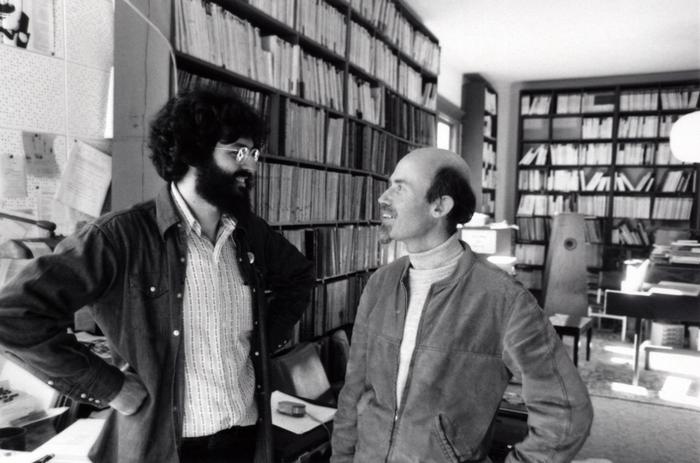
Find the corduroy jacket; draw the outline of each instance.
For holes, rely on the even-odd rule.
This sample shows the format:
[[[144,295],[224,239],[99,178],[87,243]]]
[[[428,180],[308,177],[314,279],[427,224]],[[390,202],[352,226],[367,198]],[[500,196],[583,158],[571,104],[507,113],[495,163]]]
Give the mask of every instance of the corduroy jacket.
[[[408,258],[404,257],[378,270],[370,279],[363,293],[354,327],[345,384],[341,392],[334,424],[332,462],[448,463],[487,461],[489,429],[511,374],[518,369],[522,378],[522,393],[528,409],[530,431],[525,440],[514,447],[507,461],[547,462],[571,461],[588,435],[592,421],[592,407],[587,390],[549,321],[530,293],[502,271],[475,256],[466,243],[461,243],[466,250],[453,275],[432,285],[423,308],[409,374],[399,408],[396,397],[396,382],[404,322],[408,305]]]
[[[80,402],[105,405],[116,396],[125,380],[122,371],[135,372],[149,394],[135,415],[126,416],[112,410],[90,456],[92,460],[102,463],[153,462],[178,462],[178,445],[182,435],[184,380],[183,338],[189,334],[183,327],[183,294],[187,261],[185,228],[166,187],[153,199],[124,211],[107,214],[61,242],[53,254],[35,259],[0,291],[0,344],[4,351],[59,391]],[[239,221],[233,236],[242,277],[252,291],[254,328],[251,340],[251,354],[255,368],[256,394],[259,416],[256,462],[271,462],[273,450],[269,400],[269,377],[268,354],[289,332],[308,304],[313,283],[312,264],[292,245],[257,216],[245,222]],[[114,365],[105,362],[66,333],[74,312],[88,304],[111,349]]]

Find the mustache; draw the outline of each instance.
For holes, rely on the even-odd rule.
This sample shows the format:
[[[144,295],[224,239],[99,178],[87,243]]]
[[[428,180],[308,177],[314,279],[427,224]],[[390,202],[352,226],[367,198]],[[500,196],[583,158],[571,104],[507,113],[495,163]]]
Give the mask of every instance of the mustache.
[[[254,174],[250,171],[244,168],[240,168],[233,172],[232,176],[237,177],[242,177],[246,179],[246,180],[250,180],[254,178]]]
[[[391,207],[390,206],[380,205],[380,213],[385,213],[393,215],[395,215],[396,211]]]

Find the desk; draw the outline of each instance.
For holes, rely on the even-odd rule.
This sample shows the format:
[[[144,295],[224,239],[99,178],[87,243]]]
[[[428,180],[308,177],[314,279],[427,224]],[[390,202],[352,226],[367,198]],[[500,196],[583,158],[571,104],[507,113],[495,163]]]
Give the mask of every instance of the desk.
[[[606,313],[635,317],[634,351],[633,368],[634,373],[633,380],[633,385],[638,385],[639,373],[639,351],[641,340],[641,325],[643,319],[694,322],[700,322],[700,297],[692,296],[659,294],[642,292],[625,292],[617,290],[606,290],[604,303]]]

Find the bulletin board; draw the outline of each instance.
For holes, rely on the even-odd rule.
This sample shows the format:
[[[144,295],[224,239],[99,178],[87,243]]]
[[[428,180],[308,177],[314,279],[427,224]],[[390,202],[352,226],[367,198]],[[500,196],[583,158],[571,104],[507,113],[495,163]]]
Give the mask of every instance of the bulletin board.
[[[15,212],[38,219],[54,221],[57,225],[57,233],[65,235],[73,232],[77,224],[95,217],[105,209],[75,201],[76,188],[80,187],[78,174],[89,180],[84,186],[94,188],[100,183],[99,197],[104,202],[111,181],[111,139],[111,101],[110,76],[113,62],[114,8],[112,0],[10,0],[0,5],[0,58],[3,72],[0,95],[0,211],[11,213]],[[95,170],[97,177],[89,178],[85,173],[86,168]],[[70,161],[75,154],[83,163]]]

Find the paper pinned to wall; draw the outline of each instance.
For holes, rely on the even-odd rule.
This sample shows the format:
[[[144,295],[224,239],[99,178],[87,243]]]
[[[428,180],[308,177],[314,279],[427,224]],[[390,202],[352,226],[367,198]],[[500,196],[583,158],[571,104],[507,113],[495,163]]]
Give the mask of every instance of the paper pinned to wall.
[[[30,24],[30,48],[47,53],[53,53],[55,50],[55,41],[54,25],[55,21],[54,14],[54,1],[35,1],[32,6],[33,20]]]
[[[19,198],[27,197],[26,166],[26,162],[24,156],[16,153],[4,152],[0,152],[0,199]]]
[[[74,144],[69,157],[68,163],[61,178],[57,193],[57,200],[63,204],[93,217],[98,217],[101,212],[111,180],[112,164],[110,156],[78,140]]]
[[[56,135],[37,133],[23,132],[22,135],[27,174],[39,177],[50,178],[57,178],[60,172],[53,146]]]

